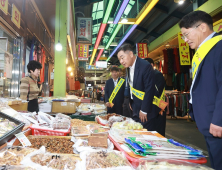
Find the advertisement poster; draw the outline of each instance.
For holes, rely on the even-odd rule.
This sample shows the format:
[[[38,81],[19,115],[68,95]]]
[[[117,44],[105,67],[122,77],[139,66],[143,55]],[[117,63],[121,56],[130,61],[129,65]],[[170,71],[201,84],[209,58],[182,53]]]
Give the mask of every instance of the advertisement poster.
[[[137,43],[136,46],[137,46],[136,51],[137,49],[137,54],[139,58],[148,58],[148,50],[147,43]]]
[[[185,42],[182,38],[182,33],[180,32],[179,31],[178,36],[179,51],[180,55],[180,64],[183,65],[191,65],[190,58],[189,46],[188,43]]]
[[[91,45],[92,43],[92,18],[88,18],[78,17],[77,20],[77,45],[83,44],[87,45]]]
[[[78,45],[78,59],[82,61],[88,61],[89,47],[88,45]]]

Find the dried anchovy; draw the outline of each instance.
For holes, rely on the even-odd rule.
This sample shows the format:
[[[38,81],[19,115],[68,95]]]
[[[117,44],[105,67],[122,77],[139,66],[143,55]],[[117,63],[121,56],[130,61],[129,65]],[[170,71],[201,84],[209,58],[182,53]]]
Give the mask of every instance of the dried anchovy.
[[[53,153],[60,153],[73,154],[73,149],[72,147],[74,143],[69,139],[59,138],[32,138],[34,139],[29,139],[32,145],[31,147],[34,148],[38,149],[42,146],[45,146],[47,151]]]

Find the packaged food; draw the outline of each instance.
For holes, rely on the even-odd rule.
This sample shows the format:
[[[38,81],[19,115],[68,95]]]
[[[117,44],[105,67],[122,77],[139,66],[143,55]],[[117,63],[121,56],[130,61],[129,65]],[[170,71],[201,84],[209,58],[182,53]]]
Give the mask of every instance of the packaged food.
[[[61,113],[56,114],[56,117],[61,118],[65,118],[71,120],[71,117]]]
[[[65,118],[61,118],[57,117],[53,120],[52,125],[53,130],[58,129],[69,129],[70,125],[70,123],[71,123],[69,119]]]
[[[81,159],[83,160],[82,163],[83,170],[92,170],[97,169],[104,170],[108,169],[117,170],[133,170],[133,169],[128,161],[125,157],[123,153],[118,151],[93,151],[89,152],[85,152],[80,154]]]
[[[111,116],[111,118],[110,116],[108,120],[108,124],[111,128],[113,124],[113,123],[117,122],[121,122],[124,121],[124,118],[119,116]]]
[[[76,126],[78,127],[73,127],[71,128],[71,132],[72,136],[86,136],[90,135],[90,132],[86,126]]]
[[[103,104],[92,104],[90,107],[90,109],[95,111],[96,110],[105,110],[106,108],[107,107]]]
[[[20,163],[25,156],[35,151],[36,150],[31,148],[17,147],[11,147],[7,148],[8,147],[4,148],[0,151],[0,165],[20,165]]]
[[[137,169],[138,170],[161,170],[159,169],[168,170],[212,170],[212,168],[207,167],[203,165],[196,164],[184,162],[183,161],[171,160],[165,160],[163,161],[148,161],[140,163],[140,164]]]
[[[89,124],[91,125],[87,125],[87,127],[91,133],[108,133],[109,129],[109,127],[107,127],[99,125]]]
[[[126,120],[122,122],[115,122],[112,127],[119,129],[132,130],[138,130],[143,129],[143,128],[142,124],[134,121],[135,120],[129,119],[127,120]]]
[[[89,121],[85,121],[78,119],[72,119],[71,122],[71,126],[74,127],[82,126],[86,126],[90,124],[97,124],[98,126],[98,123],[96,122]]]
[[[94,112],[92,113],[97,114],[103,114],[107,112],[106,110],[94,110]]]
[[[88,139],[88,145],[93,147],[97,147],[106,148],[108,147],[107,136],[90,136]]]
[[[0,116],[0,137],[12,130],[16,127],[18,126],[13,122],[9,121],[8,119],[2,118]]]

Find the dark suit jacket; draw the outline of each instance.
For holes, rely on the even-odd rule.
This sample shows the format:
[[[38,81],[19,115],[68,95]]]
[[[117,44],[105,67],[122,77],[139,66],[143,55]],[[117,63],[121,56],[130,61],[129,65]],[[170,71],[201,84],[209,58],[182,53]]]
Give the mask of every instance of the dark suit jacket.
[[[113,101],[114,106],[112,107],[114,108],[107,108],[107,113],[115,113],[123,115],[122,114],[123,110],[124,94],[125,86],[125,82],[124,82]],[[105,102],[109,102],[109,99],[114,89],[114,83],[112,78],[106,81],[105,90]],[[120,79],[119,77],[118,81],[118,83]]]
[[[204,59],[199,66],[198,70],[196,74],[196,79],[193,86],[192,93],[192,104],[189,110],[189,112],[193,120],[195,120],[198,128],[203,135],[208,136],[213,136],[209,132],[210,124],[212,123],[218,126],[222,126],[222,41],[219,41],[211,50]],[[218,33],[213,36],[219,35]]]
[[[154,71],[151,65],[146,61],[138,57],[137,56],[134,73],[133,88],[145,92],[144,100],[142,100],[138,99],[134,94],[133,97],[133,116],[134,120],[139,121],[139,112],[140,110],[147,113],[147,118],[150,119],[154,117],[154,115],[152,111],[152,103],[154,95],[155,90],[154,81]],[[128,72],[129,73],[129,69],[128,68]],[[129,75],[130,78],[130,75],[128,74]]]

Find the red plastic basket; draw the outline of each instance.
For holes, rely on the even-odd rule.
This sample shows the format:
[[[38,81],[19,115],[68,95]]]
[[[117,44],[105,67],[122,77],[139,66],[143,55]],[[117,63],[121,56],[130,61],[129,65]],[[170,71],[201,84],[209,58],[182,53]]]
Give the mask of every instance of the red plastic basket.
[[[39,128],[34,127],[30,126],[29,128],[31,129],[32,133],[32,135],[41,136],[39,135],[44,136],[66,136],[70,133],[71,127],[70,127],[68,131],[64,132],[66,131],[61,131],[51,130]]]

